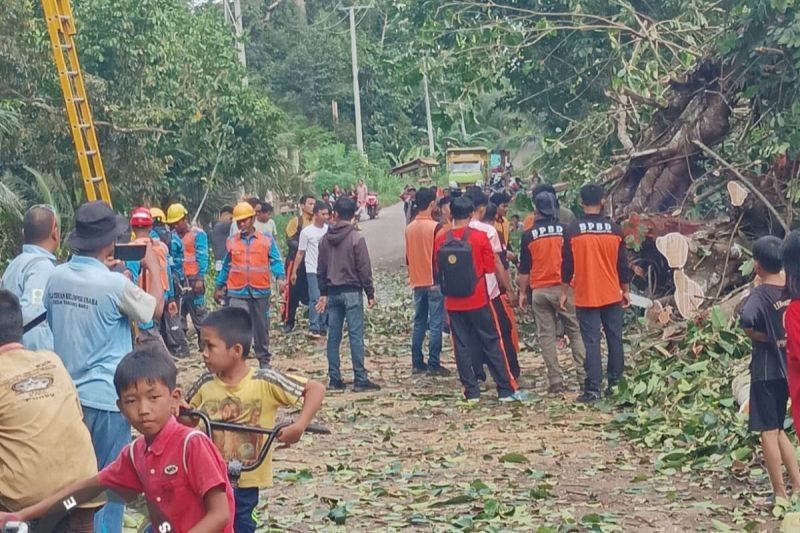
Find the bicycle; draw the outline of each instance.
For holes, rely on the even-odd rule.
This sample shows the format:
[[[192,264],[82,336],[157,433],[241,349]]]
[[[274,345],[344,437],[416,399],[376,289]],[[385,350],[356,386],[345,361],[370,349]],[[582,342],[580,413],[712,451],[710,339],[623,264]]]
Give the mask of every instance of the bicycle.
[[[242,473],[253,471],[259,468],[268,455],[282,428],[290,426],[292,422],[281,422],[270,428],[265,428],[220,421],[213,421],[205,412],[194,410],[181,410],[180,415],[200,419],[204,426],[204,432],[210,439],[214,430],[229,431],[252,434],[266,435],[267,439],[262,443],[255,460],[245,464],[236,457],[227,462],[228,477],[234,490],[237,486]],[[322,424],[312,423],[306,428],[305,433],[320,434],[331,434],[331,430]],[[138,533],[146,533],[156,531],[146,520],[138,529]],[[168,527],[165,531],[171,531]]]
[[[253,471],[260,467],[266,458],[280,431],[292,424],[288,422],[281,422],[270,428],[264,428],[220,421],[212,421],[205,412],[193,410],[182,410],[181,415],[200,419],[203,423],[206,435],[211,439],[213,430],[220,430],[254,434],[267,435],[267,439],[263,443],[255,460],[246,464],[235,458],[228,461],[228,474],[230,482],[234,488],[238,487],[238,482],[243,472]],[[321,434],[330,434],[331,430],[324,425],[312,422],[306,429],[304,433]]]
[[[227,462],[228,476],[232,486],[236,488],[242,473],[256,470],[262,465],[274,444],[281,429],[289,426],[291,422],[281,422],[270,428],[264,428],[220,421],[212,421],[208,415],[202,411],[188,410],[181,410],[181,415],[200,419],[204,427],[204,432],[210,439],[214,430],[227,431],[263,435],[267,436],[266,440],[262,443],[255,460],[246,464],[235,457]],[[17,522],[8,522],[0,533],[50,533],[50,531],[43,530],[38,527],[32,529],[27,523]],[[146,533],[152,531],[163,531],[167,532],[174,531],[168,522],[162,522],[158,528],[153,528],[147,519],[138,529],[138,533]],[[317,423],[311,423],[304,432],[315,434],[330,434],[331,430],[325,426]]]

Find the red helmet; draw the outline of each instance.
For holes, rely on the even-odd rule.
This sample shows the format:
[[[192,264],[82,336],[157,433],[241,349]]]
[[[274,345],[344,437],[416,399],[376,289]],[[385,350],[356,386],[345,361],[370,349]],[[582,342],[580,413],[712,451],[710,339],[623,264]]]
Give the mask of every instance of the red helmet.
[[[131,213],[131,219],[130,221],[131,227],[135,228],[137,227],[142,228],[151,227],[153,224],[153,218],[151,214],[149,209],[145,207],[139,207],[134,209]]]

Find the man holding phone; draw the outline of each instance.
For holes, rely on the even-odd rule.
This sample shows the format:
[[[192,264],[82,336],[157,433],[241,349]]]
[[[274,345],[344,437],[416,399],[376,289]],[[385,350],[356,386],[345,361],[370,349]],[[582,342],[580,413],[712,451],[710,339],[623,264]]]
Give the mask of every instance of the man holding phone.
[[[133,349],[129,321],[145,322],[162,317],[164,292],[159,261],[150,243],[146,243],[141,265],[151,281],[146,292],[121,273],[110,270],[121,262],[114,258],[117,239],[128,231],[128,221],[123,217],[116,215],[109,205],[99,200],[81,205],[75,215],[75,229],[66,241],[73,253],[70,261],[55,268],[45,289],[44,303],[54,340],[54,350],[64,363],[77,388],[85,423],[89,430],[99,469],[114,459],[131,438],[130,427],[118,409],[113,379],[116,368],[122,357]],[[110,502],[95,516],[95,530],[110,533],[122,533],[123,503]]]

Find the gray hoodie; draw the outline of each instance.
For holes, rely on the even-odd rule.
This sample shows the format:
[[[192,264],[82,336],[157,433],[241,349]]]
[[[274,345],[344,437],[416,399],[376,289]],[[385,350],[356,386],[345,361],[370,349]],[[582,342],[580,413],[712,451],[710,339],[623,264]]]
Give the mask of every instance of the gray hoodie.
[[[352,224],[345,222],[338,222],[329,228],[327,233],[320,242],[317,272],[320,294],[324,296],[346,290],[364,290],[368,299],[374,299],[374,290],[369,253],[365,240]]]

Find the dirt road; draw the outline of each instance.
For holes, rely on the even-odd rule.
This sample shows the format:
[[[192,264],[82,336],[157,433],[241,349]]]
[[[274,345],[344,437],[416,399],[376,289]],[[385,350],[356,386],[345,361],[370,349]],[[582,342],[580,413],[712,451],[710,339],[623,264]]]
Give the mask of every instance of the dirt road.
[[[655,455],[632,446],[620,435],[607,429],[607,422],[617,414],[612,403],[588,409],[574,404],[575,393],[549,397],[542,359],[536,352],[535,328],[524,315],[521,323],[523,380],[531,399],[523,405],[499,404],[490,386],[476,406],[464,404],[457,377],[435,379],[411,374],[408,340],[413,304],[402,269],[392,274],[376,273],[379,307],[366,312],[366,365],[370,375],[384,390],[369,394],[329,391],[319,419],[334,431],[326,436],[307,435],[296,446],[275,452],[275,487],[262,492],[259,531],[425,531],[600,531],[675,532],[720,529],[768,530],[775,525],[763,514],[742,503],[740,494],[753,492],[754,486],[694,477],[684,472],[665,474],[654,469]],[[327,382],[325,347],[304,337],[303,318],[296,334],[273,336],[273,364],[280,370]],[[402,259],[401,227],[393,210],[381,221],[363,223],[372,251],[383,269]],[[203,369],[200,356],[180,361],[180,384],[187,388]],[[353,381],[347,340],[342,345],[342,371],[347,383]],[[446,338],[442,363],[454,370],[454,355]],[[574,375],[568,354],[561,353],[563,365]]]
[[[359,224],[368,245],[373,267],[377,270],[388,272],[394,271],[404,266],[405,256],[404,239],[405,220],[402,201],[382,209],[375,220],[362,220]]]

